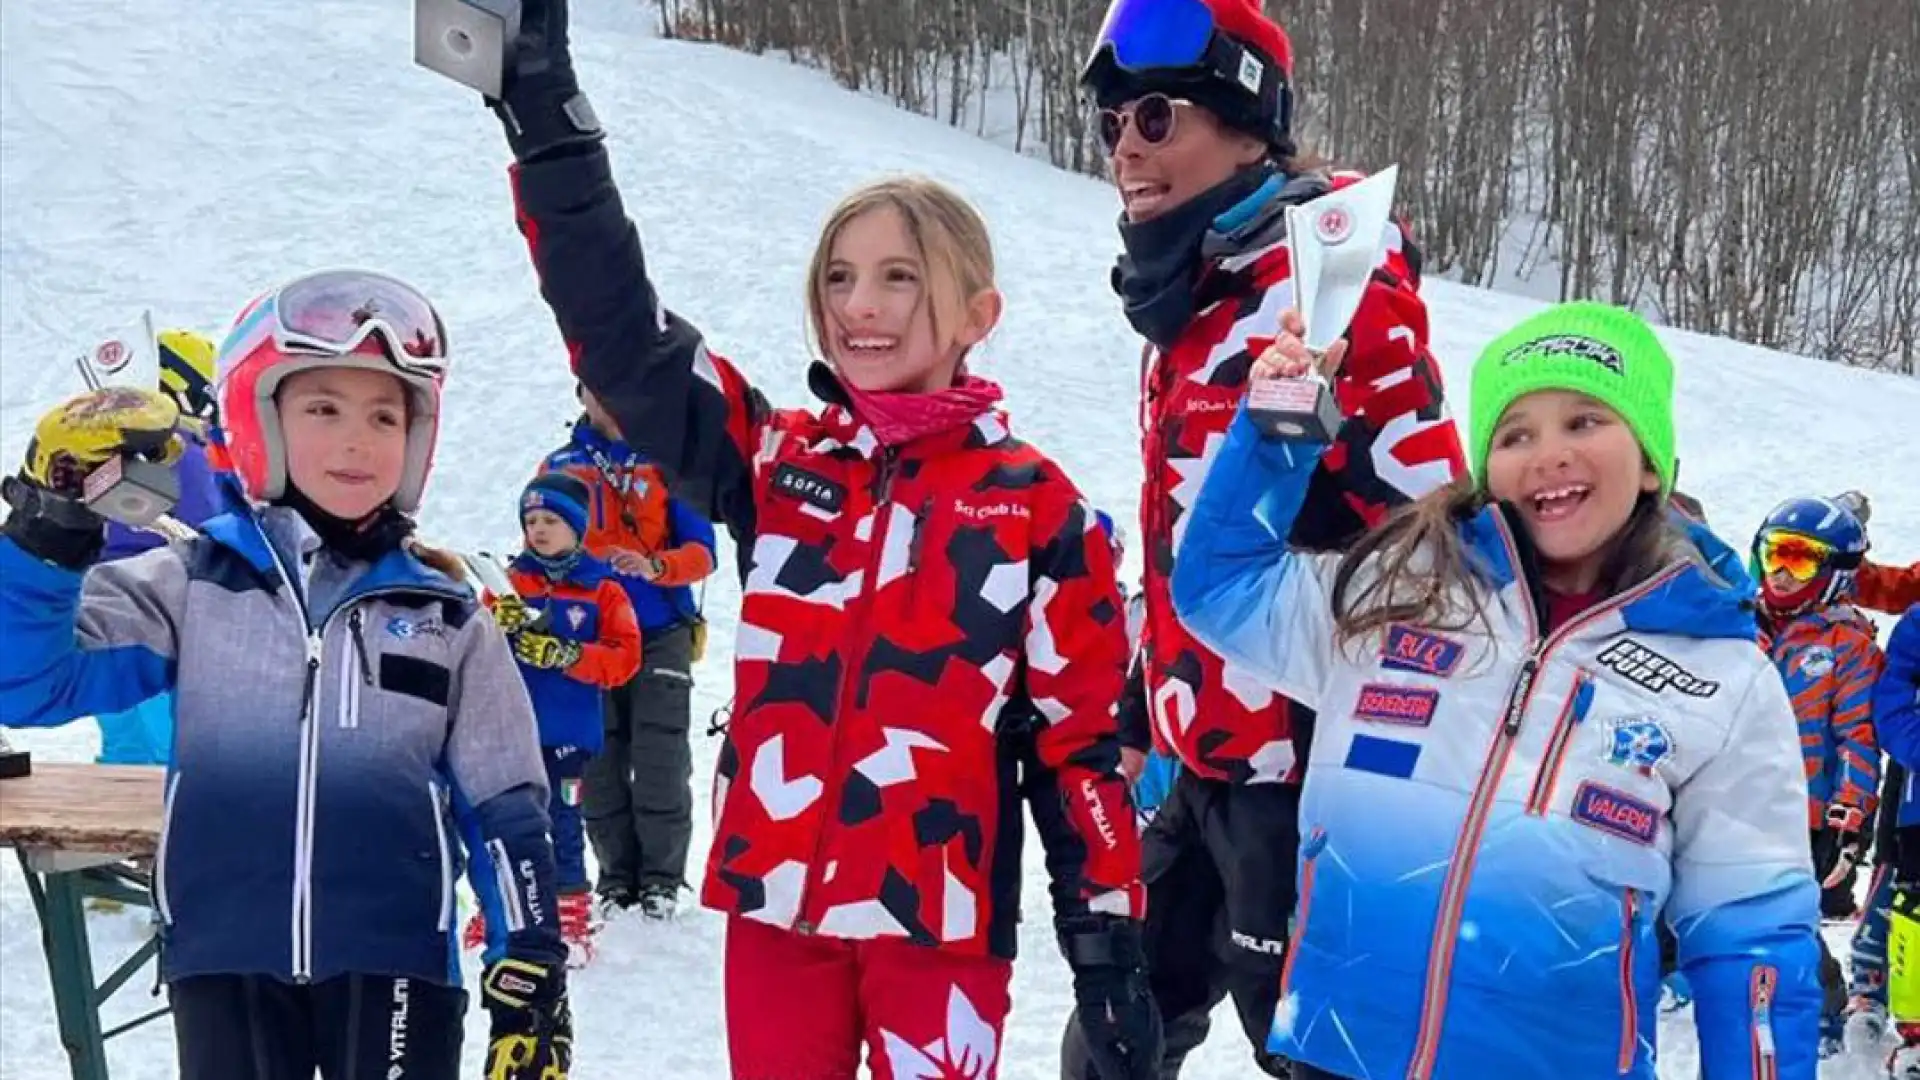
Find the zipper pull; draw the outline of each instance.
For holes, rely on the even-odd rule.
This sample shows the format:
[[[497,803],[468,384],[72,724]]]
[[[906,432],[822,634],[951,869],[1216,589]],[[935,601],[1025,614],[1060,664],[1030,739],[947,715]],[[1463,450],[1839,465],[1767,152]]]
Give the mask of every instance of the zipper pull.
[[[1504,729],[1508,735],[1516,735],[1520,732],[1524,715],[1524,705],[1538,671],[1539,659],[1537,654],[1528,658],[1523,664],[1508,703],[1504,723]]]
[[[925,526],[930,517],[932,498],[928,497],[914,514],[909,546],[907,573],[911,574],[919,568],[923,547]]]
[[[362,633],[363,619],[361,610],[357,608],[350,613],[348,621],[350,633],[359,663],[363,683],[370,687],[374,684],[372,667]]]

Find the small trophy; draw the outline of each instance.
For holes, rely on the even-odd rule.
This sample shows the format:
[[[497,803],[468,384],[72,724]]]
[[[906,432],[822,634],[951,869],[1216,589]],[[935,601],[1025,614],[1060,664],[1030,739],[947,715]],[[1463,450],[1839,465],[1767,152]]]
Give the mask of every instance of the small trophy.
[[[29,776],[31,772],[31,760],[29,752],[12,748],[5,735],[4,731],[0,729],[0,780]]]
[[[496,100],[501,97],[508,52],[519,35],[522,6],[520,0],[415,0],[415,62]]]
[[[1344,336],[1381,256],[1381,241],[1390,220],[1397,173],[1396,165],[1355,184],[1287,209],[1287,236],[1295,301],[1305,327],[1304,342],[1318,356]],[[1273,438],[1331,443],[1344,418],[1328,383],[1320,373],[1311,372],[1296,378],[1257,378],[1250,383],[1247,404],[1248,416],[1263,433]]]

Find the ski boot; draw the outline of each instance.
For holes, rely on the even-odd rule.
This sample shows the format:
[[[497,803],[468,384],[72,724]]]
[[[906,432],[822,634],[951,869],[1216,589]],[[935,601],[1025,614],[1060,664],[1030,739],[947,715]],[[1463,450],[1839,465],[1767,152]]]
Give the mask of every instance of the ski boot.
[[[638,898],[638,906],[644,916],[655,921],[665,921],[673,918],[678,913],[678,890],[675,886],[652,885],[642,888]]]
[[[623,914],[639,905],[639,897],[634,891],[623,886],[602,887],[597,895],[595,906],[599,923],[603,925],[613,921]]]
[[[1894,1025],[1903,1043],[1892,1050],[1887,1059],[1887,1076],[1892,1080],[1920,1080],[1920,1024],[1900,1023]]]
[[[1848,1004],[1844,1017],[1845,1043],[1856,1050],[1878,1046],[1881,1040],[1890,1031],[1889,1014],[1885,1004],[1864,995],[1855,995]]]
[[[568,968],[581,969],[591,962],[595,952],[594,938],[599,926],[594,914],[594,899],[591,893],[583,892],[559,896],[558,907],[561,935],[568,948]]]

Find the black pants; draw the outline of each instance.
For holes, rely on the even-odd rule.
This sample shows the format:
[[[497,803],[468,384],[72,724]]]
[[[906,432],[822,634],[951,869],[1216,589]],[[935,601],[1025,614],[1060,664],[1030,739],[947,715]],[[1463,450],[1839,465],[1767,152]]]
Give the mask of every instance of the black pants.
[[[606,694],[605,748],[586,765],[582,811],[599,869],[598,892],[638,892],[647,887],[677,888],[685,882],[692,823],[691,754],[690,742],[692,626],[685,624],[644,634],[642,670],[631,682]]]
[[[1142,876],[1149,892],[1143,939],[1151,987],[1164,1019],[1165,1047],[1159,1074],[1162,1080],[1176,1079],[1187,1056],[1206,1039],[1213,1008],[1230,995],[1256,1062],[1268,1075],[1287,1076],[1286,1063],[1265,1050],[1277,1003],[1289,923],[1295,905],[1299,788],[1287,784],[1234,785],[1205,779],[1183,770],[1143,837]],[[1067,1080],[1095,1080],[1076,1021],[1070,1018],[1063,1046],[1063,1077]]]
[[[317,1070],[324,1080],[459,1080],[467,992],[458,988],[384,976],[348,975],[309,985],[293,985],[266,977],[213,975],[180,979],[169,987],[181,1080],[312,1080]]]

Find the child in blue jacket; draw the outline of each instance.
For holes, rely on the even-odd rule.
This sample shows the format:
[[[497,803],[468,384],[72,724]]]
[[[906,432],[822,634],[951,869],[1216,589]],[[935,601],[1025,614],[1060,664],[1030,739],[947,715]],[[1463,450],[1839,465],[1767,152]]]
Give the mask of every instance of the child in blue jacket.
[[[220,351],[221,425],[214,445],[227,508],[190,539],[103,564],[104,524],[84,499],[90,476],[116,458],[176,463],[182,451],[178,406],[154,389],[106,388],[74,398],[40,419],[23,468],[0,487],[12,509],[0,532],[0,708],[10,724],[45,726],[121,709],[171,689],[177,716],[152,884],[181,1076],[235,1080],[404,1075],[415,1080],[456,1080],[467,1011],[454,918],[463,833],[492,856],[474,887],[501,917],[507,946],[486,964],[479,989],[491,1021],[486,1073],[493,1080],[565,1080],[572,1055],[564,950],[554,913],[546,782],[528,699],[505,639],[465,585],[447,574],[459,560],[423,547],[411,536],[432,459],[447,361],[445,328],[433,306],[409,285],[368,271],[338,270],[301,276],[245,308]]]
[[[1471,394],[1473,475],[1419,501],[1342,556],[1293,552],[1285,543],[1325,443],[1263,436],[1242,408],[1193,508],[1172,582],[1177,612],[1210,647],[1318,714],[1301,802],[1300,886],[1269,1049],[1293,1061],[1296,1080],[1395,1076],[1419,1080],[1613,1076],[1653,1080],[1661,965],[1655,922],[1664,917],[1676,934],[1677,964],[1692,986],[1703,1076],[1814,1080],[1819,1056],[1818,897],[1806,835],[1806,795],[1791,706],[1778,676],[1756,645],[1748,582],[1713,570],[1729,553],[1703,528],[1669,516],[1674,454],[1672,362],[1653,330],[1630,311],[1579,302],[1546,309],[1489,345],[1474,365]],[[1255,363],[1254,379],[1305,376],[1314,366],[1298,315],[1287,313],[1283,337]],[[1337,343],[1321,362],[1330,370],[1345,352]]]
[[[583,770],[604,744],[603,693],[630,680],[641,665],[641,635],[631,601],[607,564],[584,551],[590,494],[584,482],[564,472],[548,472],[528,483],[519,502],[525,546],[508,567],[513,593],[493,600],[493,615],[507,633],[533,703],[551,794],[549,808],[557,867],[555,883],[562,935],[569,945],[569,964],[582,967],[592,958],[592,891],[585,864],[585,838],[581,811]],[[486,918],[477,914],[464,935],[469,948],[486,940]]]
[[[1898,816],[1890,867],[1892,897],[1886,938],[1887,968],[1886,1006],[1901,1043],[1891,1054],[1887,1071],[1896,1080],[1920,1080],[1920,792],[1911,778],[1920,773],[1920,604],[1908,609],[1896,626],[1885,648],[1885,664],[1873,689],[1874,723],[1883,749],[1907,771],[1909,779],[1902,789],[1897,807],[1882,809]]]

